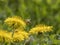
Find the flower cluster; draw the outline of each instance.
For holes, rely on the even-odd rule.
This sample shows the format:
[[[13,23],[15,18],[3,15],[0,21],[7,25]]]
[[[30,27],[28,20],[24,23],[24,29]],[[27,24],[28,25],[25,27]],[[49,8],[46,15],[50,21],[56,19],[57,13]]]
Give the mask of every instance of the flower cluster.
[[[5,31],[4,30],[0,30],[0,41],[3,40],[5,40],[7,42],[11,41],[12,42],[18,41],[22,41],[26,39],[29,39],[29,36],[32,34],[38,34],[39,32],[44,33],[44,32],[48,32],[52,31],[53,26],[49,26],[42,24],[37,25],[31,29],[30,30],[28,34],[25,30],[24,32],[26,25],[26,24],[22,19],[22,18],[15,16],[7,18],[4,22],[8,25],[14,28],[15,29],[11,32]]]
[[[12,36],[12,32],[8,32],[3,30],[0,30],[0,41],[11,42],[18,41],[22,41],[26,39],[28,39],[28,33],[24,31],[20,30],[16,30],[14,33],[13,38]]]

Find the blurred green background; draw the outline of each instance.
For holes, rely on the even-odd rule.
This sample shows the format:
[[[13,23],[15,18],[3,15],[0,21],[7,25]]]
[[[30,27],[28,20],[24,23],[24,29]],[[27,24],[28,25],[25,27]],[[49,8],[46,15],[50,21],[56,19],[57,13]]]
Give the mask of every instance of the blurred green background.
[[[0,25],[3,25],[4,22],[3,22],[7,17],[17,15],[15,16],[20,16],[25,20],[27,19],[31,19],[31,23],[30,26],[29,24],[30,28],[36,25],[37,24],[42,24],[51,25],[55,28],[53,28],[53,32],[49,33],[55,35],[56,37],[60,39],[60,0],[0,0]],[[58,43],[60,40],[58,41],[56,39],[55,43],[57,41]],[[1,26],[0,26],[1,29],[3,27]],[[60,44],[59,43],[59,45],[60,45]]]

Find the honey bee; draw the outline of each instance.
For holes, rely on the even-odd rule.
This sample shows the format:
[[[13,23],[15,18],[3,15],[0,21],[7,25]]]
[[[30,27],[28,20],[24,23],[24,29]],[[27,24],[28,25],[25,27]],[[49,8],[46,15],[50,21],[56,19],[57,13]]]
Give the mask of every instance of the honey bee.
[[[31,19],[27,19],[25,20],[26,24],[31,24]]]

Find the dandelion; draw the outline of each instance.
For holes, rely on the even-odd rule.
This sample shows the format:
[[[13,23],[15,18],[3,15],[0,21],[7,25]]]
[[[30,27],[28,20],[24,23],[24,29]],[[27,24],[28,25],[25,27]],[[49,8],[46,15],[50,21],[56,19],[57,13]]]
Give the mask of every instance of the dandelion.
[[[23,20],[23,19],[17,16],[12,16],[14,17],[9,17],[4,21],[7,25],[12,26],[15,28],[22,27],[24,27],[25,29],[26,25],[26,24]]]
[[[52,26],[48,26],[41,24],[42,25],[38,25],[33,28],[28,32],[31,34],[38,34],[40,32],[41,33],[48,32],[52,31]]]
[[[13,34],[11,32],[7,32],[7,34],[5,34],[5,41],[8,42],[12,42],[12,38],[13,39],[11,35]]]
[[[22,41],[26,39],[28,39],[28,33],[22,30],[15,30],[13,37],[13,41]]]
[[[0,41],[4,41],[7,42],[12,41],[11,33],[3,30],[0,30]]]
[[[22,30],[16,30],[15,29],[14,34],[12,38],[12,32],[4,31],[5,30],[0,30],[0,41],[6,42],[10,42],[19,41],[24,41],[24,40],[29,38],[29,37],[28,33]]]

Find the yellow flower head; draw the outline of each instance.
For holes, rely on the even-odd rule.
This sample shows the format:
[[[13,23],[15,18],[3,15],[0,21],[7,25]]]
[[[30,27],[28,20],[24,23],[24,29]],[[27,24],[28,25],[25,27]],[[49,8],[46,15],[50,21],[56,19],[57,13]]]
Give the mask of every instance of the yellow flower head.
[[[15,28],[20,27],[25,27],[26,25],[26,24],[21,18],[17,16],[12,16],[14,17],[9,17],[4,21],[7,25],[15,27]]]
[[[12,41],[11,33],[3,30],[0,30],[0,41],[4,41],[5,39],[5,43],[6,42]]]
[[[38,25],[33,28],[29,31],[29,34],[37,34],[39,32],[43,32],[41,33],[45,32],[49,32],[52,31],[52,26],[48,26],[41,24],[43,25]]]
[[[24,41],[24,40],[29,38],[29,37],[28,33],[22,30],[15,30],[12,38],[12,32],[8,32],[3,30],[0,30],[0,41],[10,42],[19,41]]]
[[[22,41],[28,38],[28,33],[22,30],[15,30],[13,37],[13,41]]]

